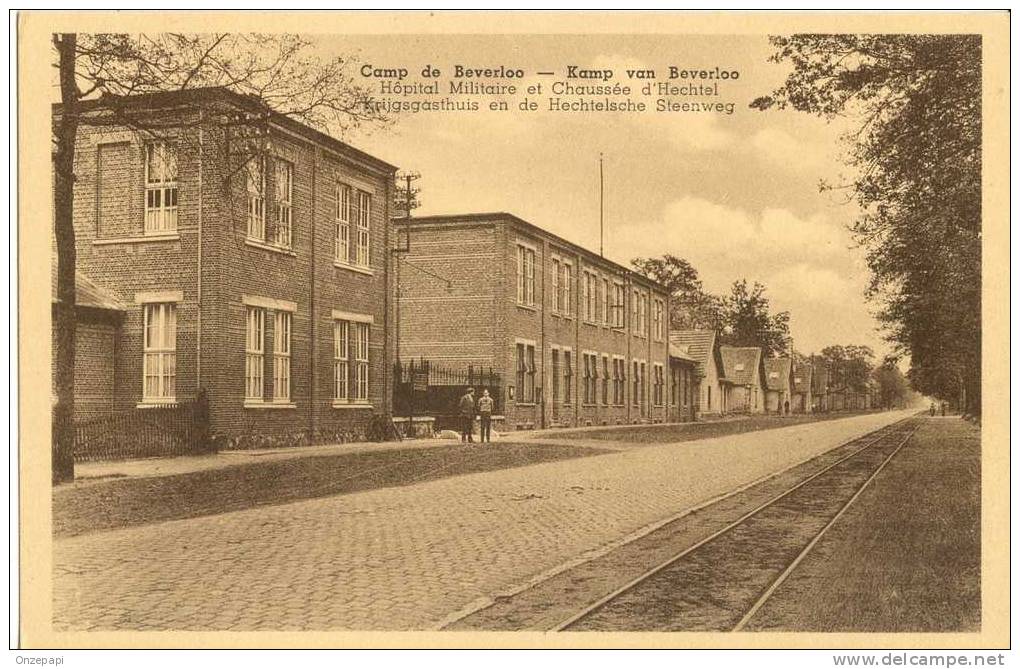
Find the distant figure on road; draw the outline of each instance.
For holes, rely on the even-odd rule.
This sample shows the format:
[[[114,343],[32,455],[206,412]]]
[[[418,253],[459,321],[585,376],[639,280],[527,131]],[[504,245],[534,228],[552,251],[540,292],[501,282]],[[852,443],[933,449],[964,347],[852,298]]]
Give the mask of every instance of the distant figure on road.
[[[790,404],[789,400],[784,401],[783,411],[784,415],[789,415],[790,413]]]
[[[460,399],[458,408],[460,417],[462,421],[462,442],[473,442],[473,426],[475,411],[474,389],[469,387],[464,395]]]
[[[948,402],[942,402],[941,405],[941,416],[944,417],[946,416],[947,406]]]
[[[931,401],[930,408],[930,416],[934,417],[936,414],[936,410],[935,403]]]
[[[480,442],[491,442],[491,421],[494,402],[487,389],[483,389],[482,395],[478,400],[477,407],[480,419]]]

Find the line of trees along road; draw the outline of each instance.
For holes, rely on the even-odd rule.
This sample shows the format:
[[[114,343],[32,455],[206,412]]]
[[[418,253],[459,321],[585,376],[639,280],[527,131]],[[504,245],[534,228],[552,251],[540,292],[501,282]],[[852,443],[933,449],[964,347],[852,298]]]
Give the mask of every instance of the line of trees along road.
[[[907,378],[918,392],[950,401],[973,415],[981,412],[981,198],[982,44],[980,35],[801,35],[772,37],[773,61],[791,66],[785,81],[777,90],[752,102],[757,109],[789,108],[831,119],[837,116],[858,120],[844,138],[846,161],[852,175],[841,183],[822,187],[844,189],[860,211],[850,229],[864,250],[871,275],[868,296],[879,308],[878,316],[897,355],[911,360]]]

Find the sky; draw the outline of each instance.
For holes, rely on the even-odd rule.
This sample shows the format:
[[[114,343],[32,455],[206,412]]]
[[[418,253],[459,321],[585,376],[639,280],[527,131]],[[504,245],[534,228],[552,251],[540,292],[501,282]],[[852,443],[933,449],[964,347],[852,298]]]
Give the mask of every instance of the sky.
[[[510,100],[512,111],[530,83],[564,81],[567,65],[614,71],[616,80],[639,90],[644,81],[627,82],[625,69],[654,68],[663,82],[669,68],[738,70],[740,78],[721,83],[718,101],[735,103],[733,114],[677,113],[610,114],[540,111],[425,112],[399,115],[385,128],[355,130],[344,138],[354,146],[422,176],[419,215],[507,211],[596,252],[599,246],[599,154],[604,155],[605,256],[627,266],[632,258],[672,253],[693,263],[708,291],[725,295],[735,279],[766,284],[773,311],[789,310],[795,349],[807,354],[831,344],[867,344],[881,356],[887,349],[863,292],[868,278],[863,250],[855,247],[846,227],[856,212],[838,193],[818,191],[820,179],[839,184],[848,170],[841,162],[840,125],[798,112],[749,109],[750,101],[781,84],[788,66],[767,62],[771,49],[765,36],[685,35],[483,35],[364,35],[316,38],[321,54],[353,56],[358,60],[352,71],[358,83],[377,88],[380,80],[359,75],[360,65],[409,70],[405,83],[421,81],[420,70],[428,64],[441,69],[443,93],[456,64],[474,68],[506,66],[525,70],[524,80],[513,80],[521,92]]]

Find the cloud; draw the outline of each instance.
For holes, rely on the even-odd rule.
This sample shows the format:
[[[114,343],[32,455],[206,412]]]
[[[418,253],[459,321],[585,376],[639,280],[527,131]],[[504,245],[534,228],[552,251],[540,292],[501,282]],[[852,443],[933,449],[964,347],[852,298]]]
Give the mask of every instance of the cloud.
[[[759,158],[775,166],[790,170],[816,173],[823,168],[831,166],[833,161],[828,160],[824,150],[816,144],[808,144],[779,128],[770,126],[758,130],[750,137],[749,144],[755,151]]]
[[[849,261],[851,257],[848,251],[850,240],[845,230],[822,215],[801,217],[786,209],[767,208],[757,213],[692,196],[684,196],[666,205],[660,220],[641,225],[629,237],[632,243],[671,248],[679,255],[687,257],[697,265],[722,266],[732,271],[735,262],[748,269],[775,271],[792,263],[827,264],[834,260]]]

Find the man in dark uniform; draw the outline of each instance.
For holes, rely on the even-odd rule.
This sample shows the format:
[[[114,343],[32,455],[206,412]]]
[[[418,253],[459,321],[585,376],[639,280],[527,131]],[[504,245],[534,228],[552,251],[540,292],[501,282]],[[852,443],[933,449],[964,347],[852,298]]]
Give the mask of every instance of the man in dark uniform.
[[[462,442],[473,442],[473,425],[475,410],[474,389],[469,387],[464,395],[460,399],[458,408],[460,417],[462,421]]]

